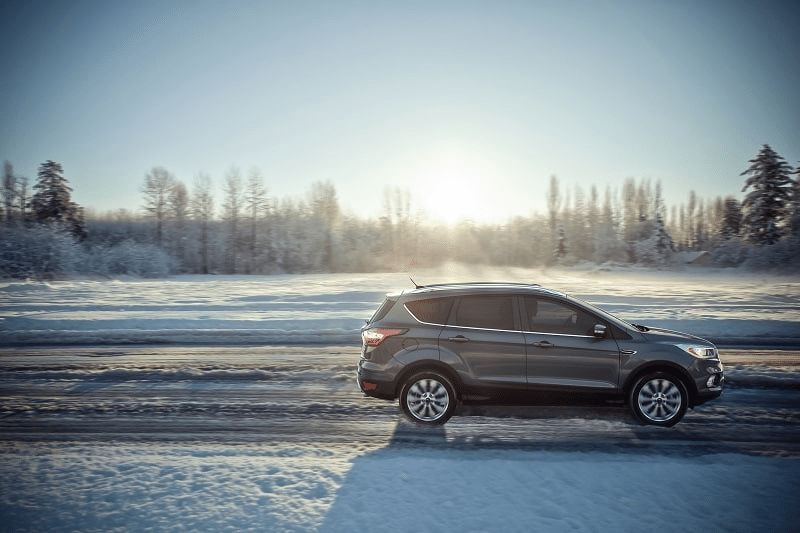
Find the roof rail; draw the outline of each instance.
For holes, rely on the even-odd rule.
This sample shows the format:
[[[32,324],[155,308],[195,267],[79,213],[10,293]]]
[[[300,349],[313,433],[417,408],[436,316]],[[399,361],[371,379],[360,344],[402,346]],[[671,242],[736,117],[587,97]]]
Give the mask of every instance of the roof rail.
[[[412,280],[416,289],[444,287],[467,286],[510,286],[533,287],[541,287],[541,285],[533,283],[515,282],[458,282],[444,283],[425,285],[418,285]]]

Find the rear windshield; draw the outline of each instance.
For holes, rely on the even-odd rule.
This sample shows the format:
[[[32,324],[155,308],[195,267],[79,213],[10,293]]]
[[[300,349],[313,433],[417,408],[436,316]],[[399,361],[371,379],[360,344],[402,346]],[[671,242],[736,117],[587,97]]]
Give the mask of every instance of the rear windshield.
[[[387,298],[376,311],[370,320],[369,323],[375,322],[385,317],[395,304],[397,300]]]
[[[440,325],[444,325],[446,322],[453,304],[454,298],[449,297],[447,298],[432,298],[407,302],[405,306],[415,319],[423,323]]]

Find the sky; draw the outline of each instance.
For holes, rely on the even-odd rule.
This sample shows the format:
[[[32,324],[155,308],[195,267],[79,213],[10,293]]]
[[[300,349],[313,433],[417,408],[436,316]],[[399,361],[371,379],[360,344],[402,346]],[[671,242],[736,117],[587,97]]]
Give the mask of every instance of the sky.
[[[215,203],[222,204],[221,184],[234,167],[245,176],[257,167],[272,197],[304,199],[314,182],[331,180],[344,212],[365,218],[381,216],[386,189],[408,189],[414,205],[435,219],[497,222],[546,210],[545,197],[551,175],[557,176],[563,190],[619,188],[627,178],[661,182],[668,206],[687,202],[690,189],[703,198],[742,194],[743,172],[765,143],[796,167],[800,161],[800,7],[794,2],[638,0],[555,1],[280,1],[137,2],[2,0],[0,7],[0,159],[12,162],[16,174],[35,180],[40,164],[50,159],[62,165],[76,203],[96,211],[141,210],[144,175],[161,165],[191,189],[199,172],[209,175],[219,188]]]

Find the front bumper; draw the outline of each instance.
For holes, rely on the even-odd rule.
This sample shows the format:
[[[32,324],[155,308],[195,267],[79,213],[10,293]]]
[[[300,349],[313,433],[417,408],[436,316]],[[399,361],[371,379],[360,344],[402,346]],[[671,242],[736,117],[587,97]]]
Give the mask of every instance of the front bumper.
[[[697,390],[698,391],[694,402],[694,406],[700,405],[708,401],[718,397],[723,393],[724,373],[724,368],[722,363],[718,360],[707,361],[704,366],[705,373],[700,379],[696,380]]]

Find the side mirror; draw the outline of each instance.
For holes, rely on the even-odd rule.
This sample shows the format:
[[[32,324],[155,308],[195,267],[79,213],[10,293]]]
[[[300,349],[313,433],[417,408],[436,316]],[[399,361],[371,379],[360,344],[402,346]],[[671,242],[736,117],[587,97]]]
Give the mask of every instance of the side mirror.
[[[593,329],[593,333],[594,337],[599,338],[604,338],[608,335],[607,334],[608,331],[606,326],[602,324],[596,324]]]

